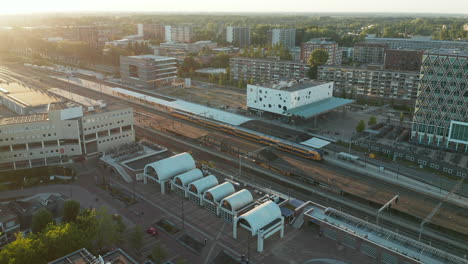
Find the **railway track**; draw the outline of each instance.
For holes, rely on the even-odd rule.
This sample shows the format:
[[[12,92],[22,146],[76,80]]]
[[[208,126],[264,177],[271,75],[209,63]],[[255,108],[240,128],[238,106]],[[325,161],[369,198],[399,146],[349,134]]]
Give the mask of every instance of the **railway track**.
[[[326,192],[316,193],[310,193],[310,191],[300,188],[296,185],[290,185],[293,190],[298,193],[297,198],[314,200],[320,203],[350,212],[356,216],[371,221],[375,218],[375,208],[369,207],[365,208],[362,204],[354,203],[353,205],[349,205],[349,200],[347,203],[343,200],[330,199],[334,195]],[[122,100],[117,99],[109,95],[100,94],[96,92],[81,88],[81,87],[72,85],[65,82],[50,78],[47,74],[41,73],[44,79],[42,82],[38,81],[33,81],[41,84],[42,89],[47,89],[49,83],[56,85],[60,87],[67,86],[72,91],[81,94],[86,93],[85,96],[94,97],[92,96],[111,102],[121,102]],[[409,228],[410,224],[408,223],[400,224],[394,216],[384,216],[382,219],[382,223],[387,227],[394,230],[399,230],[413,237],[417,236],[417,232]],[[150,114],[155,114],[169,118],[172,118],[167,113],[161,112],[149,107],[132,102],[125,101],[125,105],[133,107],[137,113],[141,111]],[[448,251],[451,249],[447,247],[447,241],[441,241],[435,238],[446,234],[438,234],[434,235],[424,235],[423,239]],[[264,183],[276,186],[279,189],[284,191],[284,180],[276,183],[264,174],[257,173],[256,178],[262,178]],[[456,252],[458,256],[467,250],[462,248]],[[138,128],[136,132],[145,135],[142,128]],[[220,160],[218,164],[224,164],[220,166],[225,166],[225,160]],[[326,164],[313,164],[317,166],[326,166]],[[231,164],[231,167],[235,168],[238,164]],[[193,126],[195,125],[189,122],[185,122]],[[34,71],[30,74],[39,74]],[[333,166],[333,170],[337,170],[337,168]],[[349,170],[345,172],[349,175]],[[357,179],[357,175],[355,175],[355,179]],[[358,176],[362,178],[362,174]],[[23,78],[17,79],[22,80]]]

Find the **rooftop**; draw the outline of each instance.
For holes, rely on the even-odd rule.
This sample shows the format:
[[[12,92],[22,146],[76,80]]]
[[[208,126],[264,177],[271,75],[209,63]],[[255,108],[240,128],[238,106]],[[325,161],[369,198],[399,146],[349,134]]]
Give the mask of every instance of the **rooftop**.
[[[240,57],[232,57],[234,58],[230,58],[230,60],[239,60],[256,61],[265,61],[283,63],[290,63],[308,65],[306,64],[298,61],[294,61],[280,60],[279,57],[260,58],[256,58]]]
[[[161,56],[147,54],[145,55],[140,55],[132,56],[128,56],[129,58],[142,59],[148,60],[161,61],[169,60],[173,60],[177,59],[173,57]]]
[[[354,100],[347,99],[334,97],[329,98],[325,99],[305,105],[290,109],[291,110],[285,111],[293,116],[298,116],[308,118],[330,111],[334,109],[354,102]]]
[[[10,83],[8,84],[0,84],[0,94],[4,94],[3,97],[8,97],[12,100],[16,101],[18,103],[27,107],[33,107],[38,106],[45,105],[58,102],[57,98],[54,98],[43,92],[37,91],[17,83]]]
[[[263,83],[257,84],[255,85],[261,87],[274,89],[293,92],[294,91],[300,90],[304,89],[309,88],[327,83],[328,82],[323,82],[312,80],[301,80],[297,79],[299,80],[281,81],[271,81]]]
[[[433,42],[440,43],[455,44],[468,45],[468,42],[458,41],[438,40],[433,40],[431,39],[429,40],[425,38],[389,38],[371,37],[366,37],[366,41],[371,40],[393,41],[406,41],[425,42]]]
[[[12,117],[0,118],[0,125],[8,125],[26,123],[30,123],[43,121],[47,121],[48,119],[48,114],[44,113],[43,114],[39,114],[20,116]]]
[[[321,38],[314,38],[316,39],[312,39],[306,42],[306,43],[321,44],[337,44],[335,43],[337,42],[328,40]]]
[[[467,44],[467,48],[465,49],[446,49],[442,48],[434,49],[428,51],[424,54],[432,55],[433,54],[443,55],[456,56],[468,56],[468,41]]]
[[[226,73],[226,69],[224,68],[201,68],[203,69],[199,69],[194,72],[200,73],[211,74],[215,74]]]

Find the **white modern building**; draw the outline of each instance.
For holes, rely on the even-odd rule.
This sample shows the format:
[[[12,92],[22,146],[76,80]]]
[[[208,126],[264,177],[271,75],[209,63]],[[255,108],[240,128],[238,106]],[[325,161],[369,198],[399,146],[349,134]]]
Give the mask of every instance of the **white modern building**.
[[[126,109],[88,114],[84,114],[81,106],[64,109],[49,109],[48,113],[20,116],[0,119],[0,170],[7,170],[45,166],[72,162],[73,158],[98,154],[118,145],[134,142],[135,136],[133,125],[133,109]]]
[[[213,175],[208,175],[189,184],[188,189],[188,196],[189,200],[193,201],[200,205],[203,205],[203,195],[205,191],[218,185],[219,183],[217,178]]]
[[[333,82],[319,82],[307,80],[297,80],[288,82],[273,82],[251,85],[247,85],[247,105],[250,110],[261,114],[266,113],[278,116],[308,119],[353,102],[353,100],[333,97]]]
[[[174,177],[171,184],[171,189],[176,193],[186,198],[188,197],[187,189],[189,184],[193,182],[202,178],[203,178],[203,174],[201,170],[199,169],[193,169]]]

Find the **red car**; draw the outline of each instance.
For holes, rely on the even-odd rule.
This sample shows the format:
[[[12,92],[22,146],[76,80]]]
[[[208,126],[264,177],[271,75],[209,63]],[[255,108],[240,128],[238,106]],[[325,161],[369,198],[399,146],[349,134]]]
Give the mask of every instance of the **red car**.
[[[146,232],[151,235],[154,236],[156,236],[158,234],[158,230],[154,227],[151,227],[147,229]]]

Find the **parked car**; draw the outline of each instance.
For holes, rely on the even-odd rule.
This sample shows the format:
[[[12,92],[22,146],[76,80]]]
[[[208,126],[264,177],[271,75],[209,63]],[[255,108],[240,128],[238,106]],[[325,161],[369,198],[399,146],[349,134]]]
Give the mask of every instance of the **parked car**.
[[[158,230],[154,227],[149,227],[146,231],[147,233],[153,236],[156,236],[158,234]]]

